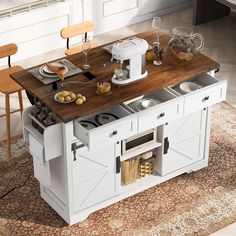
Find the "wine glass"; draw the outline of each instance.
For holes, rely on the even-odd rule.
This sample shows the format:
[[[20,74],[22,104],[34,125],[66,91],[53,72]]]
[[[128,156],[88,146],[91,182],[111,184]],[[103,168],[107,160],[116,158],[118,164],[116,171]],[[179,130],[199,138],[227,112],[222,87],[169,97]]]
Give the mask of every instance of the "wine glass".
[[[90,66],[87,61],[88,54],[91,47],[90,42],[88,38],[85,38],[83,41],[82,47],[82,51],[85,56],[85,63],[82,67],[85,69],[91,68],[90,67]]]
[[[152,43],[154,44],[157,44],[159,48],[160,46],[159,33],[161,26],[161,18],[159,17],[154,17],[152,23],[152,27],[155,31],[156,29],[157,38],[157,42]]]

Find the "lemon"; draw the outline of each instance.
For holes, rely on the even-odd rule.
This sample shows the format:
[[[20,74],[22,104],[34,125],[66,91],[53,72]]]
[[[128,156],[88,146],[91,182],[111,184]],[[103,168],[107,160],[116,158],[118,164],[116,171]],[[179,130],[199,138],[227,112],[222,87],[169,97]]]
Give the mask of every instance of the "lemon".
[[[83,96],[81,94],[77,94],[77,98],[81,98]]]
[[[76,98],[76,95],[74,93],[70,92],[70,94],[69,94],[71,98],[72,99]]]
[[[76,100],[76,104],[79,105],[81,105],[83,102],[82,98],[77,98]]]
[[[59,100],[57,101],[64,102],[65,100],[65,98],[61,96],[60,95],[57,99]]]
[[[66,91],[62,91],[60,94],[60,96],[65,97],[66,97],[70,94]]]
[[[69,95],[65,97],[65,101],[68,102],[70,102],[72,99]]]
[[[81,97],[83,101],[84,103],[86,101],[86,97],[84,96]]]
[[[186,61],[191,61],[193,57],[193,53],[187,53],[185,57],[186,59]]]
[[[153,61],[154,60],[154,56],[153,51],[149,51],[146,53],[146,57],[147,61]]]

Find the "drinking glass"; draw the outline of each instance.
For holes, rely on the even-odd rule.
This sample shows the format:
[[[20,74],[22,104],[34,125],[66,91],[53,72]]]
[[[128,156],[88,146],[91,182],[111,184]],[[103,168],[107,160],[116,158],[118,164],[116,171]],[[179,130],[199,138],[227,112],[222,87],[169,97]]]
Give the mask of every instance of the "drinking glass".
[[[154,44],[155,44],[159,45],[157,46],[160,47],[159,32],[161,27],[161,18],[159,17],[154,17],[152,23],[152,27],[155,31],[156,29],[157,38],[157,42],[154,42]]]
[[[82,49],[82,51],[85,56],[85,63],[82,67],[85,69],[91,68],[90,67],[90,66],[87,61],[88,54],[90,49],[91,48],[89,39],[87,38],[83,40]]]

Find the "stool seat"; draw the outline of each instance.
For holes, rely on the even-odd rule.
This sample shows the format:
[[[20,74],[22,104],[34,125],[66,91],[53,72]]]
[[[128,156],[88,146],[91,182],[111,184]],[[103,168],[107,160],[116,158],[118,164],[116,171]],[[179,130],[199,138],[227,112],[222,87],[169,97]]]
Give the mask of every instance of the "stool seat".
[[[17,92],[23,90],[23,88],[10,77],[10,74],[23,70],[23,68],[19,66],[12,66],[14,67],[5,68],[7,69],[0,70],[0,92],[4,94],[9,94]]]

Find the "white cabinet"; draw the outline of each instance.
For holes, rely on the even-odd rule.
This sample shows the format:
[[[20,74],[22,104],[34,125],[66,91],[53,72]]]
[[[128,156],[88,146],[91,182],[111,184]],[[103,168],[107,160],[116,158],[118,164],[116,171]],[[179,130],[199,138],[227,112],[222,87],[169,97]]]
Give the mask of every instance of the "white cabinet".
[[[157,159],[158,161],[157,166],[157,170],[162,176],[178,170],[189,165],[201,160],[205,158],[204,150],[206,139],[206,133],[207,113],[207,109],[202,109],[202,110],[195,112],[181,118],[168,123],[164,125],[163,132],[163,147],[161,156]]]
[[[115,144],[110,144],[103,148],[98,149],[95,151],[89,151],[87,147],[83,146],[77,150],[76,155],[76,160],[72,162],[73,179],[73,208],[75,212],[101,202],[116,195],[116,188],[115,184],[116,178],[115,164],[116,160],[115,149]]]
[[[70,224],[76,223],[84,219],[93,212],[181,174],[206,167],[208,163],[208,157],[210,130],[210,121],[211,105],[224,100],[227,86],[225,81],[221,82],[207,74],[189,80],[201,85],[200,89],[187,93],[181,92],[179,84],[133,99],[124,103],[85,117],[81,117],[74,121],[62,124],[59,123],[45,129],[43,135],[32,127],[28,113],[30,109],[26,110],[23,115],[25,140],[29,143],[30,151],[34,160],[34,174],[41,184],[41,196]],[[102,113],[104,117],[113,113],[113,119],[99,125],[98,118]],[[154,100],[153,106],[146,108],[142,102],[145,98]],[[90,127],[90,123],[97,125]],[[84,121],[88,121],[86,127]]]

